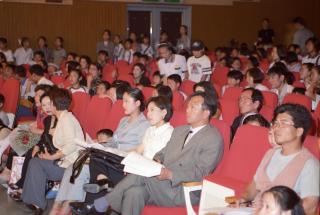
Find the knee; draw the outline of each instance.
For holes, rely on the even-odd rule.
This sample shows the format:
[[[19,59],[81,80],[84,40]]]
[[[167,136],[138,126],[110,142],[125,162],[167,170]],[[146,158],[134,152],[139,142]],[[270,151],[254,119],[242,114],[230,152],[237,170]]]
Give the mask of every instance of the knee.
[[[144,193],[144,188],[139,186],[134,186],[136,187],[132,187],[127,190],[124,195],[126,197],[124,198],[135,199],[140,199],[142,197],[143,199]]]

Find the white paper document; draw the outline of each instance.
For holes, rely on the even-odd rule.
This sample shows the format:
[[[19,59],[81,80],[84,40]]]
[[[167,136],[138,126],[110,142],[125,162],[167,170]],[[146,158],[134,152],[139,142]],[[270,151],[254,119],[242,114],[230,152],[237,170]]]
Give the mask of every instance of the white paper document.
[[[81,140],[77,139],[75,139],[75,141],[76,145],[77,145],[84,148],[93,148],[108,152],[115,154],[119,156],[124,157],[128,155],[128,152],[123,151],[115,148],[107,147],[104,146],[98,143],[94,143],[92,140],[89,144],[89,142],[85,142]]]
[[[121,165],[122,163],[125,167],[124,168],[124,172],[130,173],[142,176],[149,177],[160,175],[163,165],[159,163],[145,157],[135,152],[131,152],[122,160]]]

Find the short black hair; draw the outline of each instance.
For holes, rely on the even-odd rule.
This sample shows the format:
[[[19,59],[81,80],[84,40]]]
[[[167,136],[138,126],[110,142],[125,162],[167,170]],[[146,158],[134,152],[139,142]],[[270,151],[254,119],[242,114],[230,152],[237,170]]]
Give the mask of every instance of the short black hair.
[[[108,52],[104,50],[100,50],[98,53],[98,55],[101,55],[102,54],[108,57],[109,56]]]
[[[306,40],[305,44],[309,43],[309,42],[313,43],[315,51],[318,52],[320,51],[320,40],[316,37],[310,37],[310,38]]]
[[[47,92],[43,94],[40,96],[40,102],[44,99],[42,98],[49,97],[51,100],[50,96],[50,92]]]
[[[268,74],[268,76],[278,75],[279,76],[283,76],[281,75],[285,76],[285,75],[287,71],[287,69],[286,71],[283,67],[279,66],[272,66],[269,70],[267,74]]]
[[[31,66],[30,69],[30,73],[33,74],[37,75],[38,76],[44,76],[44,70],[40,65],[36,64],[35,64]]]
[[[131,87],[125,84],[120,84],[122,85],[118,85],[114,88],[116,88],[116,99],[118,100],[122,100],[123,98],[123,94]]]
[[[0,104],[4,104],[5,102],[5,98],[3,94],[0,94]]]
[[[304,26],[306,25],[306,23],[304,19],[305,18],[303,18],[299,16],[297,17],[296,17],[291,21],[295,24],[300,24]]]
[[[258,59],[256,57],[252,56],[251,56],[248,58],[252,65],[252,66],[257,68],[257,66],[258,68],[260,64]]]
[[[139,81],[139,84],[143,86],[144,87],[150,87],[151,85],[151,83],[150,79],[145,76],[142,76]]]
[[[109,137],[112,137],[113,135],[113,131],[110,129],[102,129],[98,131],[96,135],[96,136],[101,135],[105,135]]]
[[[103,34],[105,33],[109,33],[108,34],[110,37],[112,33],[111,34],[111,30],[107,29],[104,29]]]
[[[195,97],[199,96],[203,98],[204,101],[202,105],[202,109],[204,110],[208,110],[210,112],[209,116],[209,120],[216,112],[218,107],[218,102],[216,98],[214,96],[207,94],[204,92],[196,91],[198,92],[193,93],[189,98],[189,100],[194,97]]]
[[[79,62],[75,61],[68,61],[67,64],[68,64],[67,71],[69,71],[70,73],[71,70],[80,69],[80,65]]]
[[[257,122],[261,125],[260,126],[268,128],[270,127],[270,123],[260,114],[252,114],[254,115],[250,115],[244,118],[246,119],[243,120],[243,124],[246,124],[250,122]]]
[[[165,85],[160,84],[156,86],[156,90],[158,94],[158,96],[163,96],[167,97],[170,102],[172,102],[173,98],[173,94],[171,88],[169,86],[165,86]]]
[[[295,87],[292,92],[293,93],[304,95],[305,95],[306,89],[301,87]]]
[[[111,85],[108,81],[102,80],[98,80],[96,84],[96,86],[101,85],[103,85],[107,91],[108,90],[109,90],[111,86]]]
[[[298,58],[298,54],[297,56],[296,52],[290,51],[289,53],[288,51],[286,58],[286,62],[290,64],[291,63],[298,62],[299,61]]]
[[[241,71],[237,70],[231,70],[227,73],[227,77],[230,78],[237,80],[239,80],[241,82],[243,79],[243,75]]]
[[[203,81],[196,83],[193,87],[193,92],[196,92],[196,88],[198,87],[202,87],[203,88],[205,93],[208,94],[209,94],[217,99],[218,99],[218,94],[216,90],[212,84],[208,81]]]
[[[167,112],[167,113],[164,118],[165,123],[166,122],[169,122],[173,114],[173,108],[171,103],[167,97],[162,96],[159,96],[155,97],[151,97],[148,101],[147,106],[151,103],[153,102],[158,108],[162,110],[166,110]]]
[[[49,85],[41,84],[36,86],[34,91],[36,92],[40,90],[44,91],[44,93],[48,93],[53,87]]]
[[[81,55],[80,57],[80,61],[81,59],[85,59],[86,63],[87,61],[88,67],[91,63],[92,62],[90,57],[86,55]]]
[[[67,110],[69,109],[71,105],[72,99],[70,92],[68,90],[55,87],[50,92],[50,99],[51,99],[53,104],[56,108],[58,111],[62,111]]]
[[[274,45],[276,46],[272,46],[277,49],[277,53],[280,59],[280,60],[284,60],[286,59],[287,51],[286,47],[282,45]]]
[[[313,63],[303,63],[302,66],[306,66],[309,72],[310,71],[311,71],[314,65]]]
[[[248,70],[247,73],[249,76],[253,78],[253,83],[257,84],[258,83],[262,83],[264,79],[264,73],[258,68],[252,68]]]
[[[134,44],[133,43],[132,39],[128,38],[123,42],[125,43],[129,42],[130,44]]]
[[[177,74],[173,74],[169,76],[168,75],[167,79],[170,80],[174,81],[176,84],[180,84],[181,86],[182,81],[181,76]]]
[[[140,112],[143,112],[145,109],[144,97],[142,91],[140,89],[136,88],[130,88],[125,91],[125,93],[126,93],[132,98],[136,101],[140,101]]]
[[[18,66],[16,66],[15,71],[15,72],[19,77],[24,78],[26,77],[26,70],[24,66],[20,65]]]
[[[35,51],[33,55],[33,56],[38,55],[43,59],[45,57],[43,51],[39,50],[37,51]]]
[[[0,43],[7,44],[7,39],[3,37],[0,37]]]
[[[275,121],[278,115],[284,113],[285,113],[291,116],[295,128],[303,128],[303,133],[301,137],[301,144],[304,141],[312,124],[312,118],[310,112],[303,106],[299,104],[286,103],[279,106],[274,110],[274,114],[273,121]]]
[[[264,102],[264,98],[262,92],[260,90],[252,88],[246,88],[242,90],[242,92],[249,91],[253,92],[252,93],[251,97],[252,101],[253,102],[254,102],[258,101],[259,103],[259,105],[257,109],[258,113],[260,111],[262,107]]]

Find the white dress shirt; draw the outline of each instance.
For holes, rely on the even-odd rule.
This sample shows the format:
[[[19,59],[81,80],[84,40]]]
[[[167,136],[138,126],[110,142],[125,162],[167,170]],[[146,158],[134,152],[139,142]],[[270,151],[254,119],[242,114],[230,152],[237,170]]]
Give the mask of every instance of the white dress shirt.
[[[207,125],[203,125],[195,128],[190,127],[190,132],[188,136],[185,141],[184,146],[187,145],[191,138],[198,132]]]
[[[17,49],[16,50],[14,54],[14,57],[16,62],[16,66],[17,65],[29,64],[32,60],[33,56],[33,52],[31,48],[26,49],[22,47],[21,47]]]

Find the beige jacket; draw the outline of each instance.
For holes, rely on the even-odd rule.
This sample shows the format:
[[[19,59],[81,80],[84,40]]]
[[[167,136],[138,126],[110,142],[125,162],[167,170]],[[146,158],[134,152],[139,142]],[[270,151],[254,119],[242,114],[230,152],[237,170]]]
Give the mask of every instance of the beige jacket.
[[[74,163],[78,156],[79,148],[74,141],[76,138],[84,141],[84,135],[81,127],[79,123],[76,118],[75,118],[71,112],[63,111],[65,112],[62,112],[60,117],[56,126],[56,128],[53,134],[53,143],[55,147],[62,151],[63,154],[65,155],[58,164],[59,164],[59,166],[63,168],[67,168],[69,166]]]

